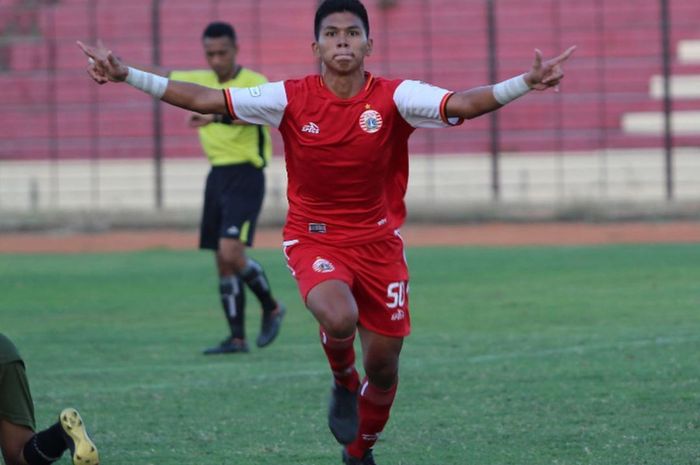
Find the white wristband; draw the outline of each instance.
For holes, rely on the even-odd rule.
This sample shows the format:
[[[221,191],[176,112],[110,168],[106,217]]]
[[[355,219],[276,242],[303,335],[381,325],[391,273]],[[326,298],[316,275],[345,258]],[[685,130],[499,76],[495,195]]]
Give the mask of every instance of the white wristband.
[[[523,74],[501,82],[497,84],[493,85],[492,89],[494,97],[499,104],[504,105],[526,94],[531,90],[526,82]]]
[[[149,94],[158,99],[162,98],[166,90],[169,81],[167,78],[133,68],[129,67],[127,76],[125,82],[136,88],[141,90]]]

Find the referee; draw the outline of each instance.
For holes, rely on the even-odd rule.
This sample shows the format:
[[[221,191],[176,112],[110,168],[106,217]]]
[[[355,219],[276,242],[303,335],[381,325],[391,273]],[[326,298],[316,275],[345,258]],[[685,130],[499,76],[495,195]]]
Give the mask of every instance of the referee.
[[[245,300],[244,283],[250,288],[260,302],[262,309],[261,329],[256,342],[258,347],[264,347],[273,342],[279,331],[285,308],[273,298],[268,280],[261,265],[246,255],[245,247],[252,245],[257,220],[262,206],[265,188],[264,169],[271,157],[271,141],[268,127],[249,124],[220,115],[204,115],[192,113],[189,120],[190,127],[198,128],[201,145],[212,166],[206,181],[203,211],[200,228],[200,248],[215,251],[219,280],[219,292],[224,313],[231,333],[219,344],[204,351],[206,355],[249,352],[245,331]],[[241,66],[236,61],[238,47],[235,31],[231,25],[223,22],[212,22],[203,31],[202,42],[210,70],[173,71],[168,74],[171,79],[199,84],[213,88],[252,87],[268,82],[264,76]]]

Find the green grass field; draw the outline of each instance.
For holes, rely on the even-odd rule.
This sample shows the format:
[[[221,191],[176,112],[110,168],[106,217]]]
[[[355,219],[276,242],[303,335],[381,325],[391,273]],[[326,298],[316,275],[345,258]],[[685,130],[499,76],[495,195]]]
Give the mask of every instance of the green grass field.
[[[374,451],[379,465],[537,465],[610,464],[690,465],[700,463],[700,244],[538,248],[410,248],[412,331],[402,355],[401,382],[390,423]],[[26,360],[40,426],[47,426],[64,405],[80,409],[101,451],[103,465],[153,464],[242,465],[340,464],[339,450],[326,426],[326,404],[331,378],[318,341],[316,324],[303,306],[278,250],[252,251],[265,266],[277,295],[287,302],[289,311],[280,339],[268,348],[241,355],[206,358],[199,351],[226,335],[217,299],[213,260],[209,253],[155,250],[135,253],[76,255],[0,255],[0,330],[14,339]],[[249,293],[248,332],[255,339],[260,317]]]

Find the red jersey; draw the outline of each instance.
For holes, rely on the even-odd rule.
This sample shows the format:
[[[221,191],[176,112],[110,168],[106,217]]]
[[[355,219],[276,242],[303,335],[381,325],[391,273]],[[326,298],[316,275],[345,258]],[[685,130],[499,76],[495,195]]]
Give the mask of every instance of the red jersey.
[[[339,98],[324,85],[321,75],[309,76],[303,79],[266,84],[248,89],[228,89],[224,91],[231,116],[256,124],[268,124],[279,128],[284,141],[288,186],[287,193],[289,208],[284,232],[285,240],[303,237],[324,243],[343,245],[366,243],[385,238],[403,223],[406,213],[404,201],[408,177],[408,138],[417,127],[442,127],[460,123],[457,119],[448,122],[444,115],[444,106],[452,92],[415,81],[387,80],[367,75],[365,88],[350,99]]]

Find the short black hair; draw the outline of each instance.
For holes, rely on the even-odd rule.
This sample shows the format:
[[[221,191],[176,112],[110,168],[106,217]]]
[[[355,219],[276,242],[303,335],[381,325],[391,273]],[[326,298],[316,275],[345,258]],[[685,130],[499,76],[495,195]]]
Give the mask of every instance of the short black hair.
[[[319,38],[321,22],[328,16],[334,13],[343,12],[349,12],[359,17],[363,24],[365,31],[368,37],[370,32],[368,14],[366,8],[359,0],[324,0],[323,2],[318,8],[316,12],[314,26],[314,34],[317,41]]]
[[[236,34],[234,29],[232,25],[228,23],[222,22],[211,22],[205,29],[202,35],[202,39],[206,38],[210,38],[229,37],[234,44],[236,43]]]

